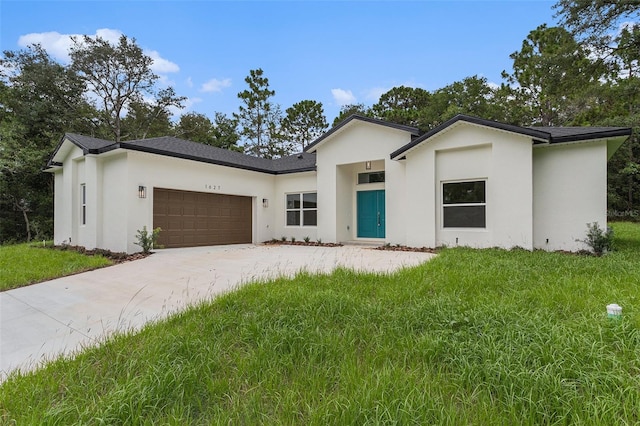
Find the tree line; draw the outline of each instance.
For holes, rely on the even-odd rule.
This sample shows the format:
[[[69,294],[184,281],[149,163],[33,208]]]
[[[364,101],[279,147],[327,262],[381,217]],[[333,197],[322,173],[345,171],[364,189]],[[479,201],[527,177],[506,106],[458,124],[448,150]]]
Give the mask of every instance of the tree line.
[[[84,36],[73,39],[68,66],[57,62],[38,44],[19,51],[5,51],[0,61],[0,242],[48,238],[52,235],[53,187],[52,176],[41,171],[62,135],[71,132],[116,141],[139,139],[168,135],[266,158],[275,158],[299,151],[329,128],[322,103],[312,100],[303,100],[283,110],[274,100],[275,93],[262,69],[251,70],[245,80],[246,88],[237,94],[240,104],[236,113],[229,115],[214,111],[212,118],[197,112],[184,113],[174,121],[170,110],[182,108],[186,99],[178,95],[172,87],[159,88],[159,76],[152,71],[152,61],[130,37],[122,36],[114,45],[103,39]],[[530,32],[518,51],[511,54],[513,69],[503,71],[501,85],[491,84],[485,77],[471,76],[434,91],[402,86],[389,89],[372,107],[362,104],[344,105],[333,121],[333,126],[353,113],[411,126],[427,131],[461,113],[523,126],[634,126],[634,136],[610,159],[608,198],[610,211],[628,218],[640,216],[640,141],[637,130],[640,125],[640,26],[637,22],[640,6],[637,2],[561,0],[554,7],[562,25],[556,27],[540,26]]]

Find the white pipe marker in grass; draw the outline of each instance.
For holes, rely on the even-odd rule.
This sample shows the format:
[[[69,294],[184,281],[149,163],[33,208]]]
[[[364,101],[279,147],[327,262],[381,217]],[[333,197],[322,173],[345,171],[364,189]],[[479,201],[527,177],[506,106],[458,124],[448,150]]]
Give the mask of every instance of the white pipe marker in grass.
[[[606,306],[607,312],[609,318],[618,319],[621,317],[622,313],[622,307],[617,304],[613,303],[615,304],[610,304]]]

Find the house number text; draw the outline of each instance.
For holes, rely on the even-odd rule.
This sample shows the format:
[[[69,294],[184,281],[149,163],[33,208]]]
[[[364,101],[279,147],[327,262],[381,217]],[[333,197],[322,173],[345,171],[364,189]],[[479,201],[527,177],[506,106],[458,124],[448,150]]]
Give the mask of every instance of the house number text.
[[[215,185],[205,184],[205,189],[212,190],[221,190],[221,185]]]

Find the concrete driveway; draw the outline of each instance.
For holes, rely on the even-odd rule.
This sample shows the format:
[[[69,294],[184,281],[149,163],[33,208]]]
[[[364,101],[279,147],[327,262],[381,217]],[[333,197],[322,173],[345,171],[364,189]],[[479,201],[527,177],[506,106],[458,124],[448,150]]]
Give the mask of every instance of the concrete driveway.
[[[244,283],[282,276],[292,276],[302,270],[313,272],[329,272],[339,266],[365,271],[385,273],[424,262],[434,256],[426,253],[383,251],[358,246],[328,247],[235,245],[161,250],[149,257],[139,260],[0,293],[0,382],[14,369],[26,371],[36,367],[44,361],[62,354],[70,354],[84,347],[97,344],[113,333],[139,329],[145,323],[163,318],[189,305],[233,289]]]

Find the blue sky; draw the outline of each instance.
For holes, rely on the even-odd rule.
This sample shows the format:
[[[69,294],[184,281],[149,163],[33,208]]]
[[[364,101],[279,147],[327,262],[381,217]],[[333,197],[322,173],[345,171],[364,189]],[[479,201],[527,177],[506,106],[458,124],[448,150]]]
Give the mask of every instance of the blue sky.
[[[108,1],[55,1],[1,0],[0,5],[0,47],[4,50],[17,50],[32,42],[40,42],[55,57],[64,63],[70,34],[101,35],[115,40],[120,33],[135,38],[140,46],[155,59],[155,70],[165,84],[171,84],[179,95],[188,97],[186,111],[196,111],[211,117],[218,111],[228,114],[238,110],[237,93],[247,88],[244,79],[251,69],[262,68],[276,94],[273,100],[284,109],[299,101],[309,99],[322,102],[330,124],[344,103],[375,104],[380,94],[395,86],[406,85],[434,90],[472,75],[482,76],[495,83],[500,83],[502,70],[510,70],[512,65],[509,55],[519,49],[527,34],[541,24],[554,25],[553,1],[526,1],[514,0],[492,1],[279,1]]]

